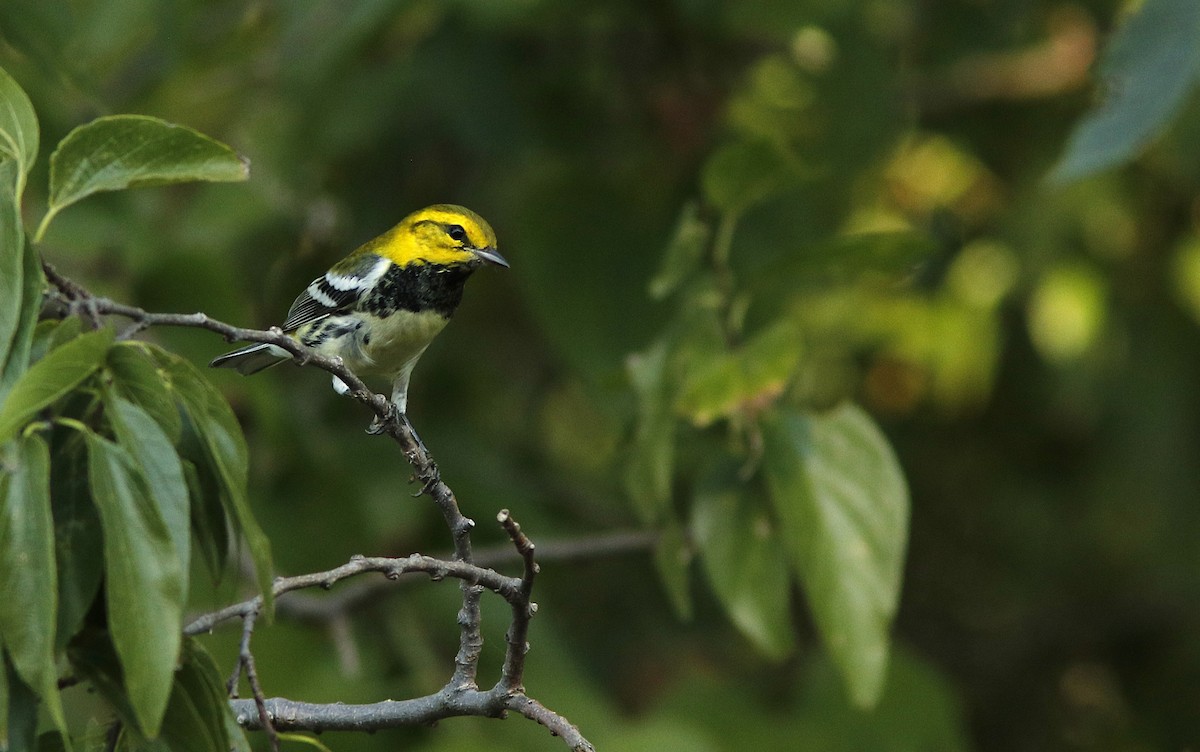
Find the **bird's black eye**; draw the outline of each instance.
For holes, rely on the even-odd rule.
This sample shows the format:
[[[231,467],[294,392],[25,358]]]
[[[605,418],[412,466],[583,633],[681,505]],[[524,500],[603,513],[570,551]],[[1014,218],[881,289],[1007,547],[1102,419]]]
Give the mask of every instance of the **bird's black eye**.
[[[463,227],[459,225],[450,225],[445,229],[451,239],[457,242],[464,242],[468,239],[468,235]]]

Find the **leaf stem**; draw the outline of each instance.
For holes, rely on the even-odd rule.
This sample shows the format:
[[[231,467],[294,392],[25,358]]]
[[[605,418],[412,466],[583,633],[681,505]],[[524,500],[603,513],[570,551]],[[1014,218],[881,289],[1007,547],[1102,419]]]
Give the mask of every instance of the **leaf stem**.
[[[59,208],[51,204],[47,209],[36,230],[33,239],[35,243],[41,243],[42,240],[51,220],[57,215]]]

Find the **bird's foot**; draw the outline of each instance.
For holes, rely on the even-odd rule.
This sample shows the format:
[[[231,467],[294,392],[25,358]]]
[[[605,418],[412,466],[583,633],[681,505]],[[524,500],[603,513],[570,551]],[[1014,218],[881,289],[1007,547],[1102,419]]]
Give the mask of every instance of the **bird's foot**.
[[[387,424],[394,420],[398,419],[407,424],[407,418],[397,407],[394,403],[389,403],[387,411],[387,415],[383,417],[376,415],[366,430],[367,435],[379,435],[385,432]],[[410,429],[411,431],[411,424],[409,424]]]

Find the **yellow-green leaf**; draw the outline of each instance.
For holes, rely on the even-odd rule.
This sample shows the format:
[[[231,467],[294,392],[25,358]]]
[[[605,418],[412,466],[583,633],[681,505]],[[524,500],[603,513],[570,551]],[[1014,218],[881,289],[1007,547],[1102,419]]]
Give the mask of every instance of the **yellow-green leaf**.
[[[699,484],[694,500],[692,530],[703,568],[715,594],[736,627],[767,657],[780,661],[795,650],[795,633],[791,615],[791,576],[780,535],[758,490],[738,479],[735,468],[718,468]]]
[[[764,470],[785,546],[794,569],[804,587],[816,624],[857,705],[870,708],[878,699],[886,676],[890,626],[897,608],[908,529],[909,501],[906,483],[890,444],[871,418],[858,407],[846,404],[820,416],[784,409],[764,424]]]
[[[685,206],[678,221],[674,234],[665,251],[661,267],[650,283],[649,290],[651,297],[658,299],[664,298],[676,290],[700,265],[704,257],[704,253],[711,236],[711,230],[707,223],[700,219],[697,205],[693,202]]]
[[[662,584],[667,593],[673,609],[681,619],[690,620],[693,614],[693,607],[691,593],[691,580],[689,575],[693,556],[691,547],[681,527],[672,518],[663,528],[654,550],[654,561]]]
[[[682,386],[675,406],[677,410],[697,425],[704,426],[743,409],[760,410],[770,404],[782,391],[796,370],[801,348],[800,332],[789,322],[782,321],[755,336],[740,349],[716,356],[689,373]]]
[[[37,412],[64,396],[95,372],[102,362],[114,336],[110,328],[84,334],[54,350],[28,369],[15,384],[0,407],[0,443],[12,438]]]
[[[18,83],[4,70],[0,68],[0,161],[10,159],[15,161],[17,168],[12,185],[12,192],[19,204],[26,177],[36,158],[39,147],[39,127],[35,112],[28,97]]]

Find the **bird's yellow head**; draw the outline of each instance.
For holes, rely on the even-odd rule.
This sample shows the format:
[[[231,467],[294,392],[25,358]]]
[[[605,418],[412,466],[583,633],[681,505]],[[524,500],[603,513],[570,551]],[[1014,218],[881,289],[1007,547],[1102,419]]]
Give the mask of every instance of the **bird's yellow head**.
[[[417,211],[407,216],[395,227],[364,248],[389,259],[398,265],[425,264],[448,266],[477,266],[485,262],[505,267],[509,264],[496,250],[496,237],[490,225],[475,212],[457,205],[438,204]]]

